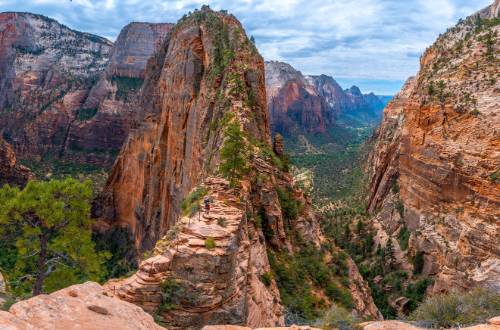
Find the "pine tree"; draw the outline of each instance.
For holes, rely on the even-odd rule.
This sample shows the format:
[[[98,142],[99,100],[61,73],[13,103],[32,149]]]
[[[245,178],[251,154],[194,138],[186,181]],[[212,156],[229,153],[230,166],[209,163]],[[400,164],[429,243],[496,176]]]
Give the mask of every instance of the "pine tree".
[[[231,186],[234,186],[243,176],[247,171],[247,151],[243,133],[240,127],[239,121],[233,120],[228,123],[224,132],[225,138],[223,146],[220,153],[221,161],[219,169],[223,176],[227,178],[230,182]]]
[[[385,258],[386,263],[389,268],[389,269],[393,269],[396,262],[393,243],[391,238],[389,238],[386,245],[385,250]]]
[[[29,290],[35,295],[56,290],[69,285],[87,280],[99,280],[104,276],[102,265],[108,257],[108,253],[96,253],[91,236],[90,201],[92,197],[91,185],[90,181],[83,183],[71,178],[62,180],[40,181],[30,181],[23,190],[6,185],[0,191],[0,233],[11,233],[17,250],[17,256],[14,269],[9,277],[17,294],[26,294]]]

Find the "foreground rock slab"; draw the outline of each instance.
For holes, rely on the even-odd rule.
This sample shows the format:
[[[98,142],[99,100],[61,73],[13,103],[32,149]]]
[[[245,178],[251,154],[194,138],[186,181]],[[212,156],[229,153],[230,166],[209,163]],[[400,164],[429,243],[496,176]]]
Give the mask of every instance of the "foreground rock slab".
[[[160,330],[165,328],[158,326],[151,316],[135,305],[105,295],[103,289],[98,283],[88,282],[80,285],[74,285],[49,295],[42,295],[14,304],[8,312],[0,312],[0,329],[5,330],[65,330],[70,329],[93,330],[97,329],[116,330]]]

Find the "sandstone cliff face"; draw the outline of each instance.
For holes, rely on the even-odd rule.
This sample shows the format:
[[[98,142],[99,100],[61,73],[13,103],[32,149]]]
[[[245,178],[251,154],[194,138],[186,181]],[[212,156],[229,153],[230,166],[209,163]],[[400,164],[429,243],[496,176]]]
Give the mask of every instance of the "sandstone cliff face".
[[[131,128],[137,126],[146,114],[141,111],[140,102],[140,91],[145,75],[147,61],[160,46],[173,25],[169,24],[131,23],[122,29],[114,45],[108,65],[98,81],[92,88],[83,106],[84,110],[89,112],[89,116],[83,120],[74,122],[69,132],[67,148],[81,151],[85,154],[99,153],[98,160],[105,165],[112,165],[116,157]]]
[[[283,325],[284,314],[275,280],[269,277],[268,249],[295,251],[288,234],[291,227],[310,243],[318,248],[323,240],[319,224],[309,202],[294,185],[291,175],[283,171],[271,156],[271,141],[267,115],[263,60],[245,34],[240,24],[233,16],[203,8],[182,20],[174,27],[161,48],[149,62],[141,97],[143,108],[150,114],[142,124],[130,134],[119,155],[107,184],[94,209],[102,230],[117,226],[127,227],[133,234],[138,251],[153,250],[153,257],[143,261],[135,275],[124,280],[110,281],[107,285],[110,294],[136,304],[153,313],[171,329],[198,329],[207,324],[245,324],[253,327]],[[228,120],[235,120],[242,128],[248,149],[249,174],[242,179],[240,188],[232,187],[218,175],[219,152],[224,142],[223,131]],[[304,207],[292,222],[285,220],[278,196],[278,189],[285,189]],[[197,191],[204,191],[212,201],[209,215],[198,210],[200,200],[195,200],[185,213],[181,213],[181,204]],[[377,310],[368,296],[364,301],[371,309]],[[177,298],[171,291],[182,292]]]
[[[498,247],[500,207],[500,188],[498,178],[500,165],[498,132],[500,128],[500,85],[498,81],[499,41],[498,0],[493,5],[463,21],[440,37],[421,57],[421,68],[416,78],[409,81],[398,96],[386,108],[382,125],[379,131],[371,163],[372,182],[369,210],[376,213],[374,222],[389,237],[394,237],[405,225],[411,232],[408,251],[402,254],[401,264],[407,263],[404,258],[415,256],[418,251],[424,254],[423,274],[435,277],[435,283],[431,291],[436,292],[457,288],[463,289],[478,285],[500,291],[500,251]],[[399,204],[400,213],[394,209]]]
[[[39,157],[47,153],[54,155],[61,153],[66,142],[69,128],[76,119],[93,84],[106,65],[112,48],[112,43],[100,37],[72,30],[47,17],[25,13],[0,13],[0,123],[2,136],[11,143],[19,157]]]
[[[29,169],[17,163],[17,160],[13,151],[10,145],[1,138],[0,139],[0,187],[5,184],[14,185],[24,185],[32,176],[32,175]]]
[[[80,163],[90,163],[111,167],[131,127],[136,126],[146,114],[139,111],[139,92],[145,76],[146,63],[162,43],[172,24],[131,23],[122,30],[115,44],[99,37],[71,30],[55,21],[42,16],[24,13],[1,13],[0,18],[0,29],[2,36],[0,47],[0,114],[1,132],[22,158],[46,159],[59,158]]]
[[[334,119],[334,114],[326,104],[324,99],[319,96],[314,88],[305,78],[301,73],[288,64],[280,62],[273,62],[266,62],[266,86],[270,119],[271,131],[283,134],[310,133],[325,133],[328,126],[332,124]]]

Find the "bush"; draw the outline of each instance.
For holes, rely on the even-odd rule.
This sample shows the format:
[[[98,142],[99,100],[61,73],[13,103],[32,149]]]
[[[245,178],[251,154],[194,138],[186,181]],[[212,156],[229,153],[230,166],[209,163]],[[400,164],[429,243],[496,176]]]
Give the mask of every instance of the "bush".
[[[181,284],[177,281],[173,279],[168,279],[163,281],[160,285],[162,289],[162,301],[159,308],[160,312],[165,312],[177,308],[180,303],[181,298],[184,293],[184,289]]]
[[[410,233],[406,226],[403,226],[398,235],[398,240],[401,250],[407,250],[410,236]]]
[[[500,312],[500,295],[492,291],[488,291],[483,289],[477,289],[467,293],[453,293],[434,296],[426,299],[411,315],[410,319],[416,321],[420,324],[425,326],[438,328],[443,327],[464,326],[483,322],[492,317],[497,316]]]
[[[90,119],[94,117],[96,114],[98,110],[98,108],[83,108],[78,111],[77,118],[80,121],[85,121]]]
[[[266,272],[262,274],[261,279],[265,286],[268,287],[271,285],[272,281],[272,273],[270,272]]]
[[[348,310],[337,305],[333,305],[325,314],[323,318],[318,325],[324,329],[332,329],[347,330],[356,329],[355,325],[356,321]]]
[[[207,237],[205,240],[205,247],[208,249],[214,249],[216,246],[215,239],[212,237]]]
[[[422,272],[424,264],[424,256],[422,251],[418,251],[415,256],[413,262],[414,274],[419,274]]]
[[[192,216],[199,210],[200,206],[200,202],[201,198],[207,194],[207,190],[203,187],[198,187],[193,191],[182,201],[181,206],[182,211],[184,216]]]
[[[226,227],[226,225],[227,219],[223,217],[222,218],[218,218],[217,220],[217,224],[222,227]]]

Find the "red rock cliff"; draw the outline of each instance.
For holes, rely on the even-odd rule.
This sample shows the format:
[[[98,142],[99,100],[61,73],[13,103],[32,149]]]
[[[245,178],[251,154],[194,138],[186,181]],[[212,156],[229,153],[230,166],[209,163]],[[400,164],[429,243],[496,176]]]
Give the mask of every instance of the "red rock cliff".
[[[441,36],[422,56],[420,70],[416,78],[407,83],[400,94],[386,108],[372,157],[372,173],[370,211],[376,214],[374,221],[381,224],[380,229],[394,236],[405,225],[411,232],[409,249],[404,254],[404,258],[414,256],[418,251],[424,254],[423,274],[435,277],[436,281],[431,291],[435,292],[480,285],[500,291],[500,251],[498,247],[500,208],[500,184],[498,179],[500,165],[498,132],[500,128],[500,90],[498,67],[500,43],[499,39],[498,10],[499,4],[498,0],[493,5],[461,22]],[[402,201],[401,212],[395,212],[395,205]]]

